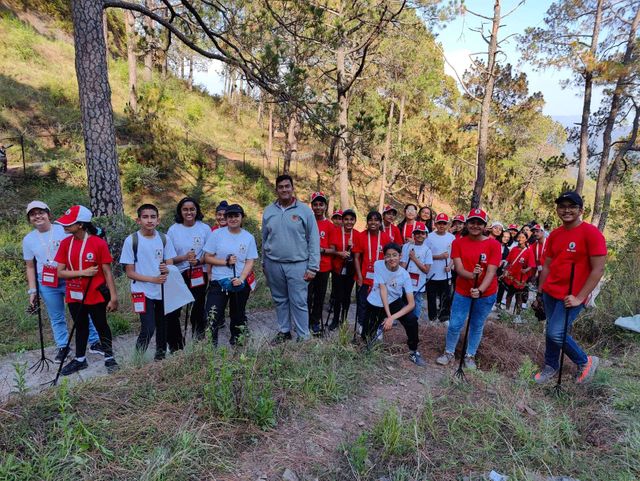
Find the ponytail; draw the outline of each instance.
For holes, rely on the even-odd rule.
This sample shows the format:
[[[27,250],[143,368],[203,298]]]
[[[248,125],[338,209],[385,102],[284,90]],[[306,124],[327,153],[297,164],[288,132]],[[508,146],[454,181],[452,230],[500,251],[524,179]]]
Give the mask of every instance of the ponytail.
[[[81,225],[83,229],[87,232],[92,235],[99,235],[99,232],[101,232],[101,229],[98,229],[93,223],[89,222],[80,222]]]

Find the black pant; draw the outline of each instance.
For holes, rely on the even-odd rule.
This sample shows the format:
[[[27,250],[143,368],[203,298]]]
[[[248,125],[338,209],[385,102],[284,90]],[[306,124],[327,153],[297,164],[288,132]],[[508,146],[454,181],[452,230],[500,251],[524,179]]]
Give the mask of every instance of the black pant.
[[[191,308],[190,320],[192,336],[199,341],[204,338],[206,327],[205,305],[208,279],[207,274],[204,274],[204,284],[196,287],[191,287],[189,276],[189,270],[187,269],[182,274],[184,280],[194,298]],[[173,353],[173,346],[181,350],[184,346],[184,340],[180,325],[180,319],[182,308],[180,308],[168,314],[167,315],[167,340]]]
[[[356,288],[356,320],[360,325],[364,325],[367,308],[367,297],[369,293],[370,286],[364,284]]]
[[[317,272],[313,280],[309,284],[307,300],[309,313],[309,321],[310,325],[315,325],[320,324],[322,317],[322,313],[324,301],[326,294],[330,271],[325,272]]]
[[[113,357],[112,342],[112,334],[108,325],[106,317],[106,309],[107,303],[102,303],[90,305],[84,305],[80,303],[73,302],[68,304],[69,311],[76,327],[76,357],[84,357],[86,353],[86,349],[89,335],[89,314],[99,335],[100,341],[106,357]]]
[[[206,304],[206,313],[211,316],[211,310],[214,309],[212,326],[214,335],[213,343],[217,343],[217,336],[218,328],[224,324],[224,320],[227,303],[231,304],[230,305],[229,311],[230,323],[231,343],[235,342],[243,332],[247,325],[246,306],[251,290],[249,286],[245,284],[244,290],[237,292],[228,292],[223,290],[217,281],[212,281],[209,286]]]
[[[333,324],[340,324],[346,320],[351,300],[351,295],[355,281],[352,276],[333,273],[332,278],[334,281],[333,319]]]
[[[139,313],[141,324],[141,330],[136,342],[136,349],[145,352],[155,331],[156,347],[155,359],[164,359],[166,353],[167,339],[167,320],[164,313],[162,300],[157,300],[146,298],[146,313]]]
[[[451,294],[450,287],[447,280],[431,280],[427,285],[428,316],[430,321],[434,321],[438,316],[437,300],[439,300],[440,306],[440,320],[443,321],[448,320],[450,316]]]
[[[380,307],[374,306],[367,302],[366,314],[362,332],[362,338],[366,343],[375,336],[378,328],[386,316],[384,308]],[[398,319],[404,328],[407,335],[407,345],[411,351],[416,351],[419,343],[418,326],[418,321],[416,316],[411,311]],[[407,303],[401,298],[389,304],[390,314],[394,314],[403,308]]]
[[[499,281],[498,282],[498,290],[495,305],[500,306],[505,293],[507,290],[506,286],[501,280]]]

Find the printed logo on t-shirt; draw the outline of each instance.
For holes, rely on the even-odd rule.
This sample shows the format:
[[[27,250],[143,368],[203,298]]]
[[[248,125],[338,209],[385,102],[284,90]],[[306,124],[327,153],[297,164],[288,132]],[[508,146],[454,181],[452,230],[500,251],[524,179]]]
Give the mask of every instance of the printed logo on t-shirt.
[[[59,248],[60,244],[60,241],[58,240],[54,240],[52,243],[55,248]]]
[[[326,233],[324,232],[326,231],[320,231],[320,237],[323,238],[324,238]]]
[[[576,243],[572,241],[568,244],[568,248],[567,251],[570,252],[576,252]]]
[[[155,257],[157,260],[161,260],[162,258],[162,249],[159,248],[155,250]]]
[[[300,217],[297,215],[293,214],[291,217],[292,221],[296,222],[299,221]]]
[[[398,287],[398,283],[396,278],[394,276],[389,282],[389,287],[394,288],[394,289]]]
[[[247,245],[245,244],[240,244],[239,247],[239,251],[241,254],[245,254],[247,250]]]
[[[202,237],[200,236],[194,236],[193,239],[193,244],[196,246],[200,246],[202,243]]]
[[[481,253],[480,256],[480,262],[485,263],[487,259],[487,255],[485,253]]]
[[[93,261],[94,259],[94,253],[90,252],[88,254],[87,252],[86,259],[88,261]]]

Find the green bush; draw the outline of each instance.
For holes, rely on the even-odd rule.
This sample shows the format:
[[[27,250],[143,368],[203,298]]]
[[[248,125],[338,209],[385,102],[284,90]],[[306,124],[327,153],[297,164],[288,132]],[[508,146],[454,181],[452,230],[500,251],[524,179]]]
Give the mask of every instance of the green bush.
[[[157,192],[161,190],[159,183],[160,174],[158,166],[146,166],[135,162],[131,162],[124,165],[123,170],[122,181],[124,189],[129,193],[134,193],[142,191]]]

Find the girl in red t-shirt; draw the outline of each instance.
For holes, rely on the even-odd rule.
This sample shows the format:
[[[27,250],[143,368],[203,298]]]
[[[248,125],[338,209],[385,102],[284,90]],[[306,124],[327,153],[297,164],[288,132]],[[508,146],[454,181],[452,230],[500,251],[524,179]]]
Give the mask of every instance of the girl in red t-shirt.
[[[334,230],[330,239],[331,246],[335,251],[332,263],[332,278],[335,281],[332,289],[333,295],[333,319],[329,327],[330,332],[337,329],[346,319],[351,299],[351,295],[355,281],[355,263],[354,256],[352,252],[357,238],[360,234],[354,227],[356,220],[356,212],[350,209],[343,211],[341,227]]]
[[[527,288],[526,284],[532,272],[533,268],[531,257],[531,251],[527,245],[527,237],[524,232],[520,232],[516,237],[518,244],[512,248],[507,257],[507,266],[502,278],[507,290],[506,305],[507,310],[510,309],[512,299],[515,294],[516,300],[516,304],[514,312],[518,322],[524,298],[524,295]]]
[[[106,242],[96,235],[98,231],[91,222],[92,212],[84,206],[76,205],[67,210],[56,222],[64,227],[65,232],[71,235],[63,240],[55,257],[59,277],[66,280],[66,301],[76,329],[76,347],[75,358],[60,371],[63,376],[88,368],[85,356],[89,332],[89,314],[99,335],[104,352],[107,371],[112,372],[119,368],[113,356],[112,343],[112,334],[107,323],[106,313],[116,311],[118,307],[117,294],[111,268],[112,258]]]
[[[413,242],[413,238],[412,238],[414,226],[417,218],[418,212],[418,207],[414,204],[407,204],[404,208],[404,219],[399,223],[398,227],[402,235],[403,243]]]

